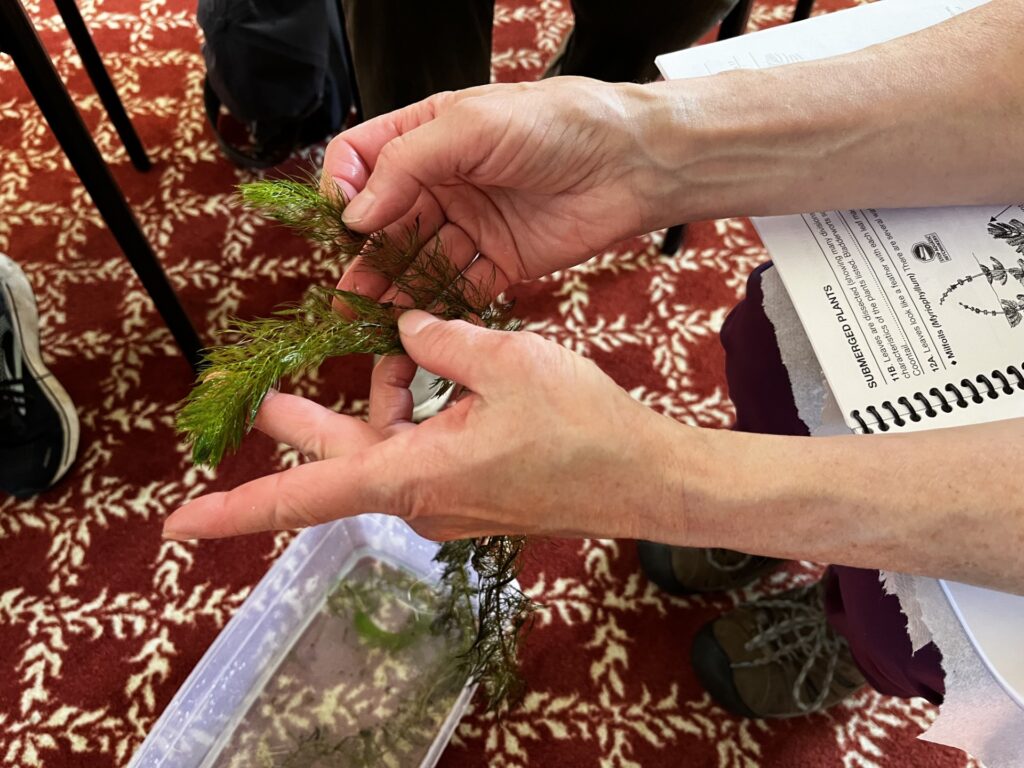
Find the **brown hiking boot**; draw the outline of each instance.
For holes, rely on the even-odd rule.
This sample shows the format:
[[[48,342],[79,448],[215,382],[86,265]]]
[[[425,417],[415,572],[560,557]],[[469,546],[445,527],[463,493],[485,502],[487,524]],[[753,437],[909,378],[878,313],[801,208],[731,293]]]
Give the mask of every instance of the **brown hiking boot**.
[[[787,718],[813,713],[829,708],[855,692],[866,682],[855,664],[845,639],[834,632],[825,616],[820,583],[742,605],[704,626],[694,640],[692,663],[698,679],[719,705],[738,715],[754,718]]]
[[[745,586],[762,574],[780,563],[778,559],[751,555],[724,549],[679,547],[638,540],[637,545],[641,565],[648,579],[667,592],[678,595],[699,592],[723,591]]]

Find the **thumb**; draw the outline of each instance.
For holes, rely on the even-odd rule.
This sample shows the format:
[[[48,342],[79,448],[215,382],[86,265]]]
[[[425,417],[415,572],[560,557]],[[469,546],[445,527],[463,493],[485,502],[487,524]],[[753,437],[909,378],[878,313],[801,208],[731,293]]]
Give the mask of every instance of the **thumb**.
[[[507,378],[502,368],[505,355],[498,350],[507,344],[510,333],[483,328],[461,320],[443,321],[419,309],[405,312],[398,320],[402,344],[409,356],[419,365],[442,377],[454,381],[482,394],[493,391],[494,386]]]
[[[372,232],[383,228],[398,220],[414,206],[423,188],[446,182],[457,176],[461,165],[466,162],[466,146],[460,151],[455,150],[459,143],[468,144],[450,113],[434,119],[388,141],[380,150],[371,173],[363,189],[351,199],[343,214],[345,224],[360,232]]]

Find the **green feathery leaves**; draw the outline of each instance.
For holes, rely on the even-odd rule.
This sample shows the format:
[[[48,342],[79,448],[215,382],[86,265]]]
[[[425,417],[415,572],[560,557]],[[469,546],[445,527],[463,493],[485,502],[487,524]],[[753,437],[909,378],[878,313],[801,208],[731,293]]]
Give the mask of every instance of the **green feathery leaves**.
[[[519,589],[517,579],[521,569],[521,555],[526,542],[525,537],[495,536],[477,539],[457,540],[443,543],[435,559],[444,565],[442,581],[448,599],[442,605],[437,619],[438,626],[464,626],[466,614],[472,615],[475,602],[476,634],[471,646],[457,659],[456,665],[464,670],[465,677],[480,684],[483,689],[488,710],[498,710],[507,702],[515,700],[522,692],[522,683],[517,666],[518,644],[536,609],[536,604]],[[479,576],[475,586],[469,574],[470,564]]]
[[[391,354],[401,350],[395,317],[389,308],[349,292],[316,287],[310,290],[302,305],[278,309],[272,317],[247,321],[236,320],[229,331],[237,337],[237,343],[206,350],[204,370],[177,417],[177,429],[191,440],[194,463],[216,467],[228,451],[235,451],[252,424],[267,392],[282,379],[314,370],[330,357],[352,354]],[[356,316],[351,319],[341,317],[331,303],[336,300],[343,300]]]
[[[310,240],[336,246],[344,258],[354,256],[360,251],[367,237],[351,230],[343,223],[342,216],[347,201],[336,187],[326,194],[317,188],[315,179],[302,180],[288,178],[272,181],[263,181],[245,184],[239,187],[241,198],[247,206],[287,226]]]
[[[243,184],[240,192],[246,204],[317,242],[328,244],[344,262],[359,254],[361,267],[389,277],[403,297],[403,309],[338,289],[312,288],[301,304],[279,308],[270,318],[234,322],[227,332],[235,342],[207,350],[204,369],[179,411],[176,428],[191,443],[194,462],[216,467],[228,452],[236,450],[253,423],[267,392],[281,380],[313,371],[330,357],[352,354],[402,354],[397,318],[405,308],[420,308],[444,319],[464,319],[493,329],[518,330],[520,324],[511,317],[512,304],[492,301],[493,285],[471,284],[448,259],[438,238],[423,239],[415,226],[398,238],[379,231],[366,235],[351,231],[341,219],[346,202],[340,191],[324,193],[316,183],[289,179]],[[455,643],[459,651],[448,662],[444,679],[481,683],[490,709],[499,709],[522,690],[516,661],[518,643],[536,605],[516,587],[525,538],[499,536],[442,543],[435,559],[444,567],[434,631],[462,639],[471,625],[471,642]],[[452,383],[441,380],[434,393],[440,394]],[[318,739],[312,739],[306,747],[328,747]],[[382,635],[378,640],[400,643]]]
[[[177,428],[193,446],[193,462],[216,467],[228,452],[236,451],[251,426],[267,392],[283,379],[316,370],[327,358],[352,354],[395,354],[403,352],[396,323],[401,310],[389,303],[380,303],[348,291],[312,288],[303,304],[279,308],[271,317],[249,321],[235,320],[227,331],[235,343],[206,350],[203,370],[178,415]],[[520,325],[510,317],[511,304],[490,302],[491,286],[470,284],[450,262],[437,239],[425,245],[414,229],[398,240],[378,232],[368,237],[352,233],[341,220],[344,199],[321,194],[315,186],[291,180],[257,182],[241,186],[244,200],[305,235],[336,244],[341,252],[357,241],[363,245],[363,267],[389,276],[397,288],[411,300],[406,306],[423,309],[444,319],[467,319],[495,329],[516,330]],[[440,381],[434,394],[443,394],[451,382]],[[336,311],[338,303],[347,306],[350,318]]]

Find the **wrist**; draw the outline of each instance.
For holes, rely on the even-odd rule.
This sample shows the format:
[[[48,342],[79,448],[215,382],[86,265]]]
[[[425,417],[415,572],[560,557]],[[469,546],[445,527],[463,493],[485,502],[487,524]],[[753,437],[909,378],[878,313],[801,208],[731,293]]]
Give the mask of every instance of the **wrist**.
[[[641,130],[640,143],[651,171],[647,182],[651,191],[652,230],[676,223],[739,215],[766,215],[816,209],[830,196],[830,186],[822,174],[837,152],[860,143],[884,126],[884,118],[868,105],[855,109],[836,109],[836,100],[813,85],[816,80],[829,76],[829,66],[815,63],[764,70],[739,70],[706,77],[643,85],[651,122]]]
[[[651,207],[656,213],[652,229],[679,223],[753,212],[771,184],[783,186],[781,177],[803,165],[785,149],[798,127],[790,114],[773,109],[756,108],[752,96],[758,86],[754,79],[765,80],[764,73],[751,73],[740,70],[710,77],[654,83],[646,87],[652,117],[641,139],[650,166],[658,171],[648,182],[653,196]],[[760,89],[768,88],[768,83],[760,82]]]
[[[698,547],[721,547],[759,554],[775,554],[782,544],[772,536],[786,524],[776,516],[778,511],[800,505],[806,496],[803,473],[792,471],[792,466],[778,460],[797,438],[746,434],[726,430],[688,427],[666,417],[662,418],[659,434],[663,494],[655,512],[644,524],[643,538],[668,544]]]
[[[645,504],[638,506],[635,538],[682,546],[705,546],[720,533],[719,525],[711,521],[722,499],[722,490],[735,480],[722,470],[729,465],[724,458],[720,430],[704,429],[684,425],[671,418],[645,408],[649,424],[637,433],[646,435],[646,450],[636,452],[636,471],[643,488],[649,491]]]

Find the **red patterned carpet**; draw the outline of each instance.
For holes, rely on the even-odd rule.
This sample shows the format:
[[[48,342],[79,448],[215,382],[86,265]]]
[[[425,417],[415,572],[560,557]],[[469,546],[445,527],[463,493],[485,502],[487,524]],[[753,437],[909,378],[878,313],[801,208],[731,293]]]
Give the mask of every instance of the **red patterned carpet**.
[[[29,501],[0,498],[0,763],[16,766],[123,766],[211,641],[290,538],[285,534],[197,544],[163,542],[159,535],[162,518],[182,500],[297,461],[296,455],[256,436],[215,474],[192,468],[173,431],[173,406],[190,385],[190,374],[6,57],[0,59],[0,246],[26,269],[41,306],[45,355],[79,407],[83,430],[80,457],[71,475],[51,492]],[[442,761],[444,766],[832,766],[977,766],[961,753],[914,740],[935,714],[931,706],[865,693],[829,714],[775,724],[735,720],[709,702],[686,665],[691,636],[706,619],[757,590],[710,599],[669,599],[638,574],[634,548],[626,541],[535,542],[523,582],[545,607],[522,661],[530,692],[504,722],[475,712],[467,716]],[[148,175],[133,172],[50,3],[32,1],[30,12],[188,309],[207,338],[232,315],[264,315],[276,303],[297,298],[310,283],[335,281],[322,254],[232,205],[232,187],[248,177],[223,161],[204,122],[200,100],[202,69],[192,3],[185,0],[82,0],[82,10],[156,166]],[[689,423],[724,428],[731,419],[716,331],[763,249],[745,220],[696,224],[681,257],[660,258],[653,237],[629,242],[578,269],[518,290],[519,311],[532,328],[592,357],[638,399]],[[497,17],[494,67],[501,81],[535,78],[571,22],[566,0],[501,0]],[[369,360],[335,363],[296,389],[355,413],[365,409]],[[773,591],[813,578],[814,568],[799,566],[758,588]],[[757,7],[755,26],[783,21],[789,5]]]

